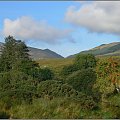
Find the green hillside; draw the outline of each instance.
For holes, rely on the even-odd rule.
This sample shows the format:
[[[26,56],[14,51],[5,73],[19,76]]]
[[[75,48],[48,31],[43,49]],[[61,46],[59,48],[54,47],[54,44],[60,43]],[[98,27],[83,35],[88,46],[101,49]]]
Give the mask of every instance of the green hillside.
[[[120,42],[116,42],[108,44],[103,44],[97,47],[93,48],[92,49],[80,52],[80,54],[89,54],[87,53],[94,54],[96,56],[107,56],[105,55],[109,56],[113,56],[120,55]],[[68,57],[73,57],[77,55],[76,53],[75,55],[72,55]]]
[[[74,59],[75,58],[65,58],[63,59],[42,59],[37,61],[42,68],[47,67],[48,67],[57,72],[61,70],[65,65],[69,65],[73,63]]]

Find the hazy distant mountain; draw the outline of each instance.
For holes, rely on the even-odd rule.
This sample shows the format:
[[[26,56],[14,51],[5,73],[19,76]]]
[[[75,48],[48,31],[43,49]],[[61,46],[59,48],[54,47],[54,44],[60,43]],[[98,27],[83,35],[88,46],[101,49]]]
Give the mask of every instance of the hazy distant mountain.
[[[29,51],[29,54],[32,59],[36,60],[48,58],[64,58],[62,56],[48,49],[44,49],[44,50],[31,47],[28,47]],[[1,55],[1,51],[4,45],[4,44],[0,42],[0,53]]]
[[[79,53],[78,54],[85,54],[89,53],[93,54],[97,56],[115,56],[120,55],[120,42],[115,42],[107,44],[103,44],[101,45],[96,47],[89,50],[83,51]],[[67,56],[70,57],[75,57],[77,54],[73,54],[75,55]]]
[[[64,58],[62,56],[48,49],[44,49],[44,50],[31,47],[28,47],[29,51],[29,53],[32,59],[33,58],[35,60],[47,58]]]

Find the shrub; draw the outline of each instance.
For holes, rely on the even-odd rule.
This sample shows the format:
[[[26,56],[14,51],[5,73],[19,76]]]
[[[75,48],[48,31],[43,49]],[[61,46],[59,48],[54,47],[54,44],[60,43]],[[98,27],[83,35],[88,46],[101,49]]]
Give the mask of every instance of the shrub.
[[[48,80],[52,80],[54,76],[54,73],[52,72],[53,71],[48,68],[43,68],[45,69],[40,69],[39,72],[38,78],[42,80],[43,81]]]
[[[66,84],[62,84],[61,82],[53,80],[49,81],[48,79],[48,81],[44,81],[39,84],[37,88],[38,93],[39,97],[43,97],[47,95],[49,96],[56,97],[66,97],[64,96],[68,97],[75,96],[79,93],[72,88],[72,87]]]
[[[75,66],[77,65],[71,64],[73,65],[64,66],[61,72],[61,75],[64,76],[71,74],[73,72],[78,70],[79,69]]]
[[[67,83],[72,86],[75,90],[89,94],[93,93],[92,92],[92,90],[95,80],[96,82],[96,76],[95,72],[91,69],[82,69],[82,70],[75,72],[69,76],[68,77],[66,80]]]
[[[35,88],[32,78],[24,73],[17,71],[9,71],[11,72],[1,73],[0,74],[0,87],[1,89],[0,94],[1,92],[0,96],[2,100],[3,99],[7,96],[9,100],[16,101],[16,100],[20,102],[20,101],[24,100],[25,101],[30,102],[32,101],[32,97],[33,97],[36,91],[35,92]]]

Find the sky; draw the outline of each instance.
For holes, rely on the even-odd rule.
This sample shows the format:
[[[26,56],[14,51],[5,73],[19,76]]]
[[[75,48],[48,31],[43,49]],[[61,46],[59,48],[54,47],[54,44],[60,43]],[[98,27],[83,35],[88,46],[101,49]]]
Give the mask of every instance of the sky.
[[[81,1],[9,1],[0,1],[0,42],[4,42],[4,38],[8,36],[8,35],[12,35],[14,38],[19,39],[23,41],[29,46],[42,49],[49,49],[65,57],[69,56],[70,55],[78,53],[81,51],[90,49],[102,44],[105,44],[115,42],[119,42],[120,40],[120,1],[94,1],[89,2]]]

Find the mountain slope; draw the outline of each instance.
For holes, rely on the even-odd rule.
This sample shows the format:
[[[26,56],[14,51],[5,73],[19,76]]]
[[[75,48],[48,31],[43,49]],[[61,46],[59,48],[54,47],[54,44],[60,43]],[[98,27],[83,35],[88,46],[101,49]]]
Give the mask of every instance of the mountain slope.
[[[48,49],[44,49],[44,50],[31,47],[28,47],[29,51],[30,57],[35,60],[47,58],[64,58],[62,56]]]
[[[93,54],[97,56],[113,56],[120,55],[120,42],[115,42],[107,44],[103,44],[101,45],[96,47],[89,50],[83,51],[77,54],[89,54],[87,53]],[[77,55],[76,53],[75,55],[67,56],[69,57],[73,57]]]
[[[48,58],[64,58],[62,56],[48,49],[43,50],[41,49],[30,47],[28,47],[29,51],[29,54],[32,59],[36,60]],[[0,42],[0,53],[1,55],[1,51],[4,45],[4,44]]]

